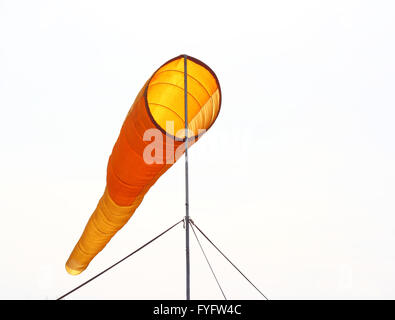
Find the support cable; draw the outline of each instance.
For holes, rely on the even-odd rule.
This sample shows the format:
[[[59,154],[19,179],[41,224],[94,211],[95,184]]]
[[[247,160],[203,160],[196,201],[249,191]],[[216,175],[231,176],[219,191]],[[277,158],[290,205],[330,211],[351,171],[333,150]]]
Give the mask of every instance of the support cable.
[[[194,227],[195,226],[197,229],[221,255],[238,271],[254,288],[267,300],[269,300],[255,285],[251,282],[231,260],[217,247],[195,223],[191,220],[190,221]]]
[[[191,227],[197,241],[205,258],[210,269],[220,290],[225,300],[227,300],[227,299],[223,290],[212,267],[204,250],[198,237],[196,233],[193,225],[191,221],[192,221],[190,218]]]
[[[157,236],[134,251],[117,262],[101,272],[96,275],[80,285],[63,295],[56,300],[60,300],[64,298],[70,294],[81,288],[90,282],[94,280],[125,260],[127,259],[150,244],[169,231],[179,224],[185,220],[183,219],[182,219],[172,226],[166,230],[161,233]]]

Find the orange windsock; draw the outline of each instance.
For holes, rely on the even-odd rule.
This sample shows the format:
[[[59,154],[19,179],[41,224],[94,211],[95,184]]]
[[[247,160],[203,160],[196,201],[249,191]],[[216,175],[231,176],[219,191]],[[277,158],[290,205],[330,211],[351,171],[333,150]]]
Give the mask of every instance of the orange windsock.
[[[91,261],[106,245],[115,234],[119,230],[125,225],[142,201],[146,193],[157,180],[184,152],[185,141],[184,88],[184,54],[170,60],[160,67],[145,84],[137,96],[125,119],[118,138],[114,146],[108,162],[107,173],[107,183],[104,193],[89,220],[79,240],[66,263],[66,270],[73,275],[78,274],[85,270]],[[211,127],[218,115],[221,103],[221,94],[219,82],[213,71],[202,62],[190,56],[186,56],[187,62],[188,146],[195,142]]]

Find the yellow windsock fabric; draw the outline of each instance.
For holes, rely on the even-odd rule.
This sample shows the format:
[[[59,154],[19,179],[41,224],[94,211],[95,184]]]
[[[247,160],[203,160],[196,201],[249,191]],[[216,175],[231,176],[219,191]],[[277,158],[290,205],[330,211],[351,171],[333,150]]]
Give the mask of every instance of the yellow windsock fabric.
[[[108,162],[107,171],[107,184],[103,195],[66,263],[66,271],[74,276],[85,270],[94,257],[103,249],[110,240],[127,222],[141,203],[146,193],[159,177],[171,167],[184,151],[185,142],[184,79],[184,54],[168,61],[159,68],[145,84],[137,96],[125,119],[118,138],[114,146]],[[216,75],[206,64],[195,58],[186,55],[187,63],[188,138],[188,145],[193,145],[215,121],[219,113],[221,104],[221,89]]]

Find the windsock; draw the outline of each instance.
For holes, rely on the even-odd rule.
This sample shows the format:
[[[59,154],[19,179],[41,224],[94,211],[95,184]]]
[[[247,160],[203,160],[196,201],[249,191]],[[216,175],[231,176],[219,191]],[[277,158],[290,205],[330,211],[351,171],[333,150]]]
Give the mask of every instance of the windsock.
[[[221,92],[219,83],[215,74],[207,65],[195,58],[189,56],[181,55],[163,64],[151,77],[145,84],[137,96],[127,115],[108,161],[106,185],[104,192],[95,210],[88,221],[80,238],[66,263],[66,269],[69,274],[76,275],[84,271],[92,260],[106,245],[115,234],[126,224],[140,204],[148,190],[174,163],[185,152],[185,141],[188,140],[188,147],[198,140],[214,123],[219,113],[221,104]],[[185,131],[184,66],[185,58],[187,66],[187,114],[188,132]]]

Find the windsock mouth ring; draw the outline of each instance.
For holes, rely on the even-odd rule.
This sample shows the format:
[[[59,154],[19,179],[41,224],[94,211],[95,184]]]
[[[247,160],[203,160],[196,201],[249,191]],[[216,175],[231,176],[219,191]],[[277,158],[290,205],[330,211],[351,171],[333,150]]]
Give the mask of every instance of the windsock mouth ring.
[[[203,62],[193,57],[186,55],[180,55],[166,62],[156,70],[149,80],[145,88],[144,93],[145,107],[151,120],[157,129],[167,136],[176,141],[185,141],[186,139],[185,135],[184,113],[184,98],[179,97],[178,101],[182,101],[182,110],[180,110],[180,106],[178,106],[178,114],[172,105],[161,104],[151,101],[151,88],[155,85],[165,85],[175,87],[182,90],[182,95],[184,94],[184,86],[180,84],[180,77],[184,78],[184,72],[179,70],[164,70],[169,71],[178,72],[178,86],[176,81],[173,83],[156,81],[156,83],[152,83],[155,77],[165,71],[159,71],[169,64],[177,60],[183,60],[185,56],[189,62],[191,61],[204,70],[211,78],[211,82],[215,83],[216,88],[215,93],[217,99],[215,103],[212,97],[213,93],[209,92],[204,88],[209,96],[204,107],[209,101],[216,110],[215,115],[201,128],[193,128],[196,130],[192,130],[189,126],[192,120],[188,118],[188,127],[192,132],[192,134],[188,136],[188,139],[193,141],[197,139],[209,129],[216,120],[221,109],[222,97],[221,89],[218,78],[212,69]],[[170,121],[176,120],[178,122],[178,126],[169,132],[167,129],[167,125],[164,125],[165,120],[158,121],[151,109],[155,106],[167,109],[173,114]],[[190,93],[189,84],[188,85],[188,99],[188,113],[189,118],[191,110],[190,101],[194,100],[198,103],[195,97]],[[191,80],[199,83],[203,87],[201,83],[190,75],[189,68],[188,71],[188,82]],[[202,105],[200,105],[200,110],[191,118],[195,119],[202,112]],[[180,137],[176,132],[180,129],[184,130],[183,137]],[[173,95],[161,95],[164,97],[175,96]]]

